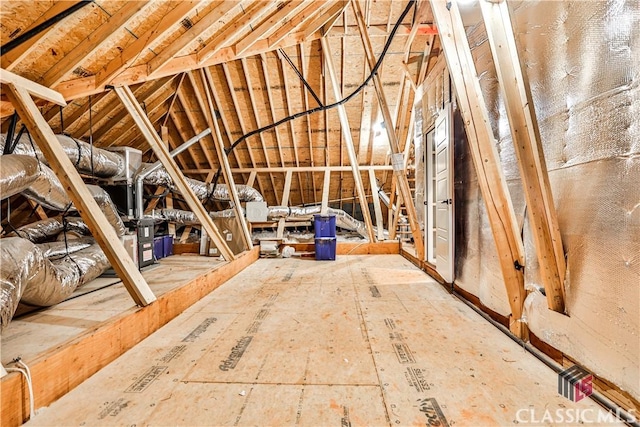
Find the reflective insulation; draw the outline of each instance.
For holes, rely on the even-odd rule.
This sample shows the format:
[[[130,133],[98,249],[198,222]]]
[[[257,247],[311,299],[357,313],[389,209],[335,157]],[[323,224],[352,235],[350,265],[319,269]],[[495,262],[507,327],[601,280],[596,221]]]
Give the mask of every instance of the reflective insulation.
[[[57,216],[38,221],[21,227],[14,232],[7,234],[7,237],[18,236],[28,240],[33,243],[39,243],[53,238],[61,233],[66,229],[68,232],[72,232],[76,234],[89,235],[90,231],[84,222],[80,217],[67,217],[63,220],[62,216]]]
[[[198,225],[200,222],[194,212],[176,209],[163,209],[158,212],[159,217],[167,221],[183,225]],[[228,209],[223,211],[209,212],[209,216],[213,218],[231,218],[235,217],[235,209]]]
[[[81,172],[89,175],[93,174],[98,177],[107,178],[122,174],[125,172],[125,163],[122,155],[92,146],[86,142],[64,135],[56,135],[57,138],[66,154],[77,169]],[[46,158],[36,143],[25,133],[21,137],[11,154],[21,154],[38,158],[42,162],[48,165]],[[0,134],[0,149],[4,149],[6,142],[6,134]]]
[[[640,83],[640,2],[613,0],[606,2],[521,2],[514,6],[513,18],[520,55],[528,74],[567,262],[567,276],[565,284],[567,316],[548,310],[545,296],[537,290],[542,287],[517,161],[484,27],[479,24],[469,30],[469,38],[483,93],[489,108],[491,123],[515,211],[523,233],[525,246],[525,285],[530,292],[525,305],[525,316],[531,331],[542,340],[570,356],[590,371],[614,383],[635,398],[640,400],[640,288]],[[509,312],[495,246],[466,143],[456,141],[456,284],[478,296],[483,304],[506,316]]]
[[[97,244],[55,261],[49,261],[40,248],[27,240],[17,237],[0,238],[0,262],[2,266],[0,270],[0,319],[2,328],[8,325],[20,301],[37,306],[49,306],[59,303],[71,295],[74,290],[102,274],[109,266],[108,260]]]
[[[27,188],[36,180],[38,172],[38,160],[32,157],[21,155],[2,155],[0,158],[0,199],[4,199],[19,193]]]
[[[272,206],[268,208],[268,220],[288,219],[313,220],[313,215],[321,213],[321,206],[296,207],[276,206]],[[336,216],[336,225],[341,228],[348,230],[358,232],[362,237],[368,238],[364,222],[357,220],[343,210],[328,208],[328,214]],[[159,216],[168,221],[184,225],[196,225],[200,223],[193,212],[176,209],[163,209],[159,211]],[[208,213],[213,218],[231,218],[235,216],[234,208],[221,211]]]
[[[68,254],[72,254],[95,244],[95,240],[91,237],[71,238],[68,237],[65,243],[64,239],[59,241],[43,243],[36,245],[43,253],[44,257],[50,260],[57,259],[65,256]]]
[[[231,196],[226,184],[217,184],[214,189],[212,183],[207,183],[186,177],[185,180],[200,200],[205,200],[209,198],[213,200],[224,201],[231,201]],[[144,184],[163,186],[169,188],[173,191],[178,191],[169,174],[164,168],[160,168],[150,173],[144,177]],[[256,190],[250,186],[242,185],[236,185],[240,202],[250,202],[254,201],[259,202],[264,201],[263,196]],[[142,170],[146,167],[151,166],[145,163]]]

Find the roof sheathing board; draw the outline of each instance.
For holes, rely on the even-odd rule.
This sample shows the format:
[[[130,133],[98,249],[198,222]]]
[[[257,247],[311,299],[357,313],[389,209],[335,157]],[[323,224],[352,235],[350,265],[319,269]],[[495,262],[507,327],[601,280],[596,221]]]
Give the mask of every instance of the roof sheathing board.
[[[0,25],[0,42],[3,46],[12,39],[21,35],[41,16],[54,5],[55,1],[45,1],[27,2],[23,0],[3,0],[2,11],[2,25]],[[5,24],[10,21],[10,25]]]

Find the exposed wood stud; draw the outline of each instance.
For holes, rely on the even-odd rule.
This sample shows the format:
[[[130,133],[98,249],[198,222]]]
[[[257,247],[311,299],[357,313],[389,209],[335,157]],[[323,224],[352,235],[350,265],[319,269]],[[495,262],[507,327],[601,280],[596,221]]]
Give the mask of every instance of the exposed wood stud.
[[[528,335],[526,324],[521,320],[525,295],[523,271],[515,268],[516,263],[524,266],[524,251],[517,221],[502,168],[500,164],[484,98],[481,89],[462,20],[457,4],[453,1],[448,9],[446,3],[436,0],[431,0],[432,9],[440,34],[440,39],[456,92],[458,103],[465,125],[472,159],[476,169],[479,184],[499,256],[500,264],[511,310],[510,331],[524,340]]]
[[[406,168],[403,170],[393,170],[397,177],[397,185],[400,190],[405,205],[417,255],[419,259],[424,259],[424,243],[421,230],[420,225],[417,219],[417,214],[406,175]],[[380,106],[385,122],[385,127],[389,140],[391,151],[395,156],[401,153],[400,143],[397,134],[394,129],[393,119],[389,110],[380,76],[376,74],[373,79]],[[351,1],[352,7],[360,34],[368,64],[370,69],[374,68],[376,62],[373,50],[358,1]]]
[[[379,195],[377,182],[374,169],[369,169],[369,175],[370,187],[373,201],[376,220],[377,235],[377,239],[380,241],[384,240],[384,228],[382,212]]]
[[[375,242],[375,237],[373,231],[373,226],[361,176],[353,142],[349,123],[344,105],[339,105],[337,108],[340,119],[342,131],[344,135],[345,143],[352,169],[356,189],[368,235],[370,242]],[[334,94],[337,100],[342,99],[339,83],[335,74],[335,69],[333,63],[333,59],[327,39],[321,39],[323,53],[325,60],[325,66],[331,80],[333,86]]]
[[[156,298],[121,242],[118,236],[93,198],[90,192],[72,163],[65,153],[55,135],[42,116],[27,90],[20,86],[16,85],[15,80],[6,78],[9,72],[4,71],[0,80],[6,85],[8,96],[34,139],[46,157],[52,170],[56,173],[72,201],[116,272],[136,303],[141,306],[145,306],[153,302]],[[29,86],[33,92],[36,88],[33,83]]]
[[[235,91],[233,82],[229,72],[229,68],[227,63],[223,63],[222,66],[223,71],[230,93],[232,101],[232,104],[236,112],[240,111],[240,104]],[[250,139],[245,139],[244,142],[246,145],[252,166],[256,168],[256,159],[254,156],[253,150],[251,146]],[[237,118],[241,131],[243,135],[247,133],[247,131],[242,114],[237,114],[236,118]],[[279,203],[279,197],[276,191],[274,182],[272,181],[271,189],[274,195],[274,199]],[[260,184],[260,178],[258,181],[262,192],[262,187]]]
[[[212,219],[208,214],[189,185],[185,181],[184,176],[170,155],[160,138],[154,130],[151,123],[142,110],[130,89],[127,87],[119,87],[114,89],[133,118],[160,161],[183,197],[200,222],[202,228],[207,234],[225,259],[231,262],[235,257],[218,230]]]
[[[225,181],[227,184],[235,212],[236,220],[242,231],[245,247],[249,250],[253,249],[252,239],[240,202],[235,182],[225,149],[221,131],[218,122],[215,117],[215,110],[210,89],[213,85],[213,81],[210,74],[207,69],[201,69],[200,74],[204,87],[208,107],[202,106],[202,110],[205,116],[209,128],[213,128],[215,134],[213,142],[218,156],[218,161],[221,167]],[[194,83],[194,90],[197,90]],[[199,94],[197,98],[202,98]],[[209,114],[206,114],[207,110]]]
[[[285,175],[285,180],[283,194],[281,200],[281,206],[289,206],[289,198],[291,186],[292,179],[292,175],[293,171],[292,170],[288,170]],[[283,218],[281,218],[278,223],[276,238],[282,239],[286,220]]]
[[[523,187],[531,229],[534,240],[542,280],[549,308],[561,313],[565,311],[564,281],[566,265],[556,210],[554,204],[534,106],[526,74],[520,62],[508,7],[506,2],[497,3],[481,2],[481,9],[496,68],[500,88],[504,99],[517,159],[523,183]]]

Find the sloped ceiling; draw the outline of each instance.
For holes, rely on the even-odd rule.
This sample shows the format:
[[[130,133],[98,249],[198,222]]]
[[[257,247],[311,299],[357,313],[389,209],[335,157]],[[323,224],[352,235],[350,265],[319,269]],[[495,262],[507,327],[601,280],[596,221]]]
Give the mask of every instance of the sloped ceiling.
[[[309,0],[269,1],[132,1],[96,0],[1,56],[2,67],[61,92],[69,102],[65,108],[43,104],[42,111],[54,131],[91,141],[97,146],[131,146],[145,151],[145,160],[154,160],[149,148],[109,86],[129,84],[159,133],[164,129],[172,149],[206,128],[212,120],[206,93],[209,78],[213,89],[212,101],[226,148],[245,134],[293,114],[336,101],[323,57],[320,38],[327,37],[343,97],[357,89],[370,73],[352,8],[348,0],[326,1]],[[336,109],[299,118],[244,140],[229,155],[236,183],[246,182],[252,168],[277,168],[295,166],[336,166],[349,164]],[[402,145],[410,133],[410,110],[413,100],[413,87],[438,52],[429,3],[419,0],[401,24],[379,72]],[[382,120],[375,92],[371,83],[345,105],[360,165],[384,165],[389,163],[387,134],[373,127]],[[18,1],[2,1],[1,46],[78,2],[70,1]],[[405,1],[369,0],[359,2],[377,58],[381,54],[392,28],[407,5]],[[214,142],[210,135],[176,158],[186,175],[203,180],[210,179],[219,167]],[[295,172],[289,201],[291,205],[320,203],[323,172]],[[255,185],[271,204],[279,204],[285,177],[280,168],[270,173],[258,173]],[[351,172],[332,173],[330,199],[338,201],[352,199],[354,192]],[[12,107],[2,100],[3,132],[7,129]],[[380,170],[376,178],[388,188],[391,174]],[[312,90],[306,88],[299,76],[305,79]]]

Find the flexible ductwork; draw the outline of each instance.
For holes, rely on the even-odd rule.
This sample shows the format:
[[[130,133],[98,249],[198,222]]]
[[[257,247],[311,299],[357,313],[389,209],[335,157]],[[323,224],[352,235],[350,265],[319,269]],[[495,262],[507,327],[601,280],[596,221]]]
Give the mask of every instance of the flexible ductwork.
[[[39,243],[50,239],[58,235],[64,231],[66,222],[66,231],[86,235],[90,234],[90,231],[84,222],[80,217],[65,217],[63,222],[62,216],[58,216],[49,218],[23,226],[8,234],[7,237],[19,236],[34,243]]]
[[[230,201],[231,197],[227,185],[223,184],[218,184],[213,189],[213,184],[204,182],[189,178],[185,178],[187,183],[191,188],[200,200],[212,199],[218,201]],[[166,187],[174,191],[178,191],[167,171],[163,168],[159,168],[145,176],[144,183],[151,185],[162,186]],[[236,185],[239,199],[242,202],[260,202],[265,201],[263,197],[257,190],[252,187],[244,185]],[[142,166],[142,170],[152,165],[147,164]]]
[[[176,209],[163,209],[158,212],[160,218],[167,221],[183,225],[198,225],[201,223],[193,212]],[[223,211],[209,212],[209,216],[213,218],[231,218],[235,217],[235,209],[228,209]]]
[[[108,260],[100,248],[95,245],[53,262],[48,260],[42,250],[28,240],[16,237],[0,239],[0,289],[0,327],[3,328],[8,325],[17,307],[20,300],[31,305],[46,306],[57,304],[71,295],[74,290],[102,274],[109,266]]]
[[[87,143],[64,135],[56,135],[56,136],[67,156],[79,171],[86,174],[92,174],[98,177],[107,178],[124,174],[125,164],[124,159],[121,154],[94,147]],[[29,135],[25,134],[20,138],[11,154],[20,154],[36,158],[48,166],[48,162],[37,144],[30,139]],[[0,151],[3,150],[6,143],[6,133],[0,136]]]
[[[273,206],[268,208],[268,212],[267,216],[269,220],[290,219],[309,220],[313,220],[313,215],[321,213],[321,206],[297,207]],[[328,208],[327,214],[336,216],[336,223],[338,227],[348,230],[357,232],[364,237],[368,237],[365,224],[349,215],[345,211],[336,209]],[[198,225],[200,223],[193,212],[174,209],[164,209],[159,212],[160,217],[168,221],[184,225]],[[234,208],[221,211],[208,213],[212,218],[225,217],[230,218],[235,216]]]
[[[38,244],[37,246],[43,253],[44,257],[50,260],[61,258],[69,254],[71,254],[87,248],[96,243],[92,237],[82,237],[74,239],[68,238],[66,242],[64,240],[60,241],[50,242]]]
[[[20,192],[26,197],[49,209],[59,211],[76,211],[74,206],[69,207],[71,201],[64,188],[55,174],[50,168],[40,162],[34,157],[16,154],[0,156],[0,182],[2,190],[2,197]],[[119,214],[108,193],[99,186],[86,185],[98,205],[119,236],[123,235],[126,229]]]

